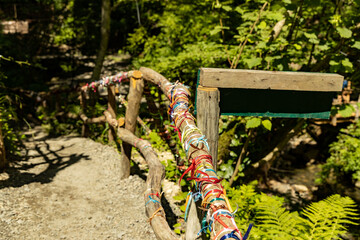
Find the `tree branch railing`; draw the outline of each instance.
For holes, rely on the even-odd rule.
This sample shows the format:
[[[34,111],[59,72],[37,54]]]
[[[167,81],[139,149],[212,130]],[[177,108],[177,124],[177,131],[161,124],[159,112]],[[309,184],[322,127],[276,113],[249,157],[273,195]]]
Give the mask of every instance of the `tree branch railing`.
[[[100,118],[105,120],[123,142],[121,168],[122,177],[128,177],[130,170],[129,160],[131,156],[131,151],[124,151],[124,146],[137,147],[149,165],[149,174],[147,180],[147,189],[144,194],[146,212],[152,227],[158,239],[177,239],[178,237],[170,228],[165,217],[165,212],[161,205],[161,182],[164,177],[164,169],[150,143],[135,136],[134,132],[135,128],[126,127],[126,123],[135,125],[144,86],[143,80],[148,81],[158,86],[170,101],[169,112],[170,117],[174,124],[184,148],[189,165],[188,169],[183,174],[180,180],[190,173],[188,180],[194,180],[193,190],[188,195],[186,203],[187,207],[185,214],[185,221],[188,215],[190,203],[196,200],[202,199],[200,206],[204,216],[200,232],[194,235],[187,235],[185,239],[194,239],[204,232],[210,231],[211,239],[218,240],[223,239],[246,240],[248,232],[243,237],[234,220],[234,214],[220,179],[217,175],[212,162],[212,157],[209,152],[209,148],[205,137],[195,123],[195,117],[189,113],[189,101],[190,93],[186,86],[177,82],[172,84],[162,75],[148,68],[141,67],[139,71],[134,71],[122,73],[93,82],[82,87],[81,92],[82,105],[85,113],[86,105],[85,92],[91,89],[95,91],[99,87],[110,87],[124,80],[130,80],[130,85],[125,120],[125,128],[120,126],[116,117],[116,110],[113,104],[108,104],[108,108]],[[108,102],[112,101],[113,96],[109,94]],[[83,127],[83,137],[86,133]],[[82,119],[86,119],[83,115]]]

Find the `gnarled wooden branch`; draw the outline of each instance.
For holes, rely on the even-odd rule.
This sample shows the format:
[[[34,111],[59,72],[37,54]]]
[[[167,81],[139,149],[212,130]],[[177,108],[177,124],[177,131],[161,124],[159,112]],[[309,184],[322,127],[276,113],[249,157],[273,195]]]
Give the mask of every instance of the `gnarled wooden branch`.
[[[117,130],[117,136],[124,142],[139,149],[148,164],[149,168],[149,172],[146,183],[147,188],[144,194],[145,205],[146,213],[149,218],[149,221],[158,239],[165,240],[175,240],[179,238],[176,235],[170,228],[166,220],[165,216],[165,212],[161,205],[160,193],[161,191],[161,182],[165,175],[164,167],[159,160],[156,153],[148,141],[141,139],[137,137],[130,131],[126,129],[118,127]],[[116,119],[112,118],[111,113],[105,110],[104,114],[108,123],[115,128],[118,124]]]
[[[211,203],[212,207],[207,209],[208,216],[212,216],[214,212],[220,209],[231,211],[231,207],[226,200],[225,191],[219,183],[215,184],[205,180],[201,185],[200,190],[202,197],[210,191],[221,193],[221,198],[213,194],[209,194],[206,203]],[[175,85],[171,83],[164,77],[160,74],[149,68],[141,67],[140,70],[142,72],[144,80],[149,81],[159,86],[164,93],[170,100],[172,105],[174,106],[179,103],[177,98],[171,99],[175,90],[179,90],[184,92],[188,92],[185,86],[181,85]],[[200,136],[203,135],[200,129],[189,131],[189,126],[196,126],[193,115],[185,111],[174,111],[174,115],[178,118],[174,120],[176,126],[182,134],[187,128],[188,134],[183,134],[184,136],[183,142],[195,140]],[[233,217],[227,218],[230,216],[218,215],[218,220],[212,224],[211,238],[220,239],[232,230],[234,228],[234,233],[238,239],[243,239],[237,231],[236,232],[237,226],[234,224]],[[205,143],[198,143],[197,147],[189,143],[187,158],[189,162],[200,156],[209,156],[209,149],[205,148]],[[217,175],[213,167],[209,166],[205,159],[202,159],[199,165],[209,170],[205,172],[199,171],[194,174],[199,174],[196,178],[210,179],[214,178],[218,179]],[[181,95],[181,103],[187,105],[188,105],[189,100],[185,95]],[[231,237],[227,237],[227,239],[236,239]],[[205,206],[209,206],[209,204],[205,204]],[[227,227],[227,228],[222,224],[224,223]]]
[[[105,123],[106,121],[105,116],[102,116],[93,118],[89,118],[83,113],[81,113],[80,116],[81,120],[85,123],[83,124],[99,123]]]

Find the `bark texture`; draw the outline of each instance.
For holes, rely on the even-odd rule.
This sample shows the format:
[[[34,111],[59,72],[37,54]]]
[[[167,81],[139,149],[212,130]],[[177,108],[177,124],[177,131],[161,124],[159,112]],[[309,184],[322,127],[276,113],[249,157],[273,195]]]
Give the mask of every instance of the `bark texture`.
[[[94,80],[98,80],[100,77],[101,71],[108,46],[109,38],[110,34],[111,12],[111,0],[102,0],[101,17],[101,38],[100,47],[95,64],[95,67],[91,78],[94,82]]]

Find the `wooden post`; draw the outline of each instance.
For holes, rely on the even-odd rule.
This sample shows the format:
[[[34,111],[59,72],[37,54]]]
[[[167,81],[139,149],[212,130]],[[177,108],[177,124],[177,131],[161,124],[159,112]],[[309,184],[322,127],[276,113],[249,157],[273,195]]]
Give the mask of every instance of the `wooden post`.
[[[360,94],[358,97],[357,104],[355,104],[355,110],[356,108],[355,115],[355,119],[354,119],[356,123],[359,119],[359,108],[360,98]]]
[[[80,102],[82,109],[83,114],[87,113],[86,112],[87,105],[86,100],[86,93],[83,91],[81,91],[81,95]],[[84,137],[88,137],[89,133],[89,128],[87,124],[87,123],[84,122],[82,128],[82,132],[81,136]]]
[[[126,111],[125,118],[125,128],[133,133],[135,132],[138,114],[139,112],[141,99],[143,91],[144,86],[144,82],[141,76],[141,72],[136,72],[130,80],[129,92],[128,97],[128,107]],[[120,174],[121,178],[126,178],[130,176],[130,163],[132,146],[124,142],[123,141],[121,148],[121,154],[122,152],[121,160],[121,165]]]
[[[109,86],[108,87],[108,110],[110,113],[112,117],[116,119],[116,107],[115,90],[115,86],[113,85]],[[108,137],[109,143],[114,142],[116,138],[116,132],[114,127],[110,125],[109,128]]]
[[[185,240],[192,240],[197,239],[199,238],[198,234],[201,229],[201,220],[203,217],[200,211],[198,211],[198,205],[201,205],[196,203],[195,202],[192,198],[190,203],[187,224],[186,222]],[[203,236],[200,238],[204,239],[204,234],[200,235]]]
[[[203,134],[207,137],[207,141],[209,146],[209,152],[212,157],[214,169],[215,171],[217,167],[217,161],[218,141],[219,135],[218,130],[219,126],[220,106],[219,108],[220,94],[218,88],[210,88],[199,86],[197,89],[197,124]],[[193,200],[190,205],[188,220],[186,227],[186,240],[191,240],[197,238],[197,234],[201,228],[201,222],[202,218],[201,214],[197,209],[196,203]]]
[[[220,94],[218,88],[211,88],[199,86],[197,89],[197,122],[198,126],[203,133],[207,137],[207,141],[210,149],[210,153],[213,158],[213,164],[215,171],[217,168],[217,155],[218,147],[219,131],[218,133],[219,126],[220,106],[219,108]]]

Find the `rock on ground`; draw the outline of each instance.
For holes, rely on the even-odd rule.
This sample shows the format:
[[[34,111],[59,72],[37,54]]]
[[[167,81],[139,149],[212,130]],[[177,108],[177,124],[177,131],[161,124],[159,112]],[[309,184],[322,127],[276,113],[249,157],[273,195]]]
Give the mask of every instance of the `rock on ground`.
[[[124,180],[120,180],[118,173],[120,155],[114,148],[102,145],[91,140],[74,136],[66,136],[50,139],[38,128],[34,128],[31,132],[25,133],[30,137],[25,141],[21,159],[12,165],[7,173],[0,174],[0,240],[37,239],[132,239],[145,240],[156,239],[151,227],[147,221],[143,197],[146,182],[136,175]]]

